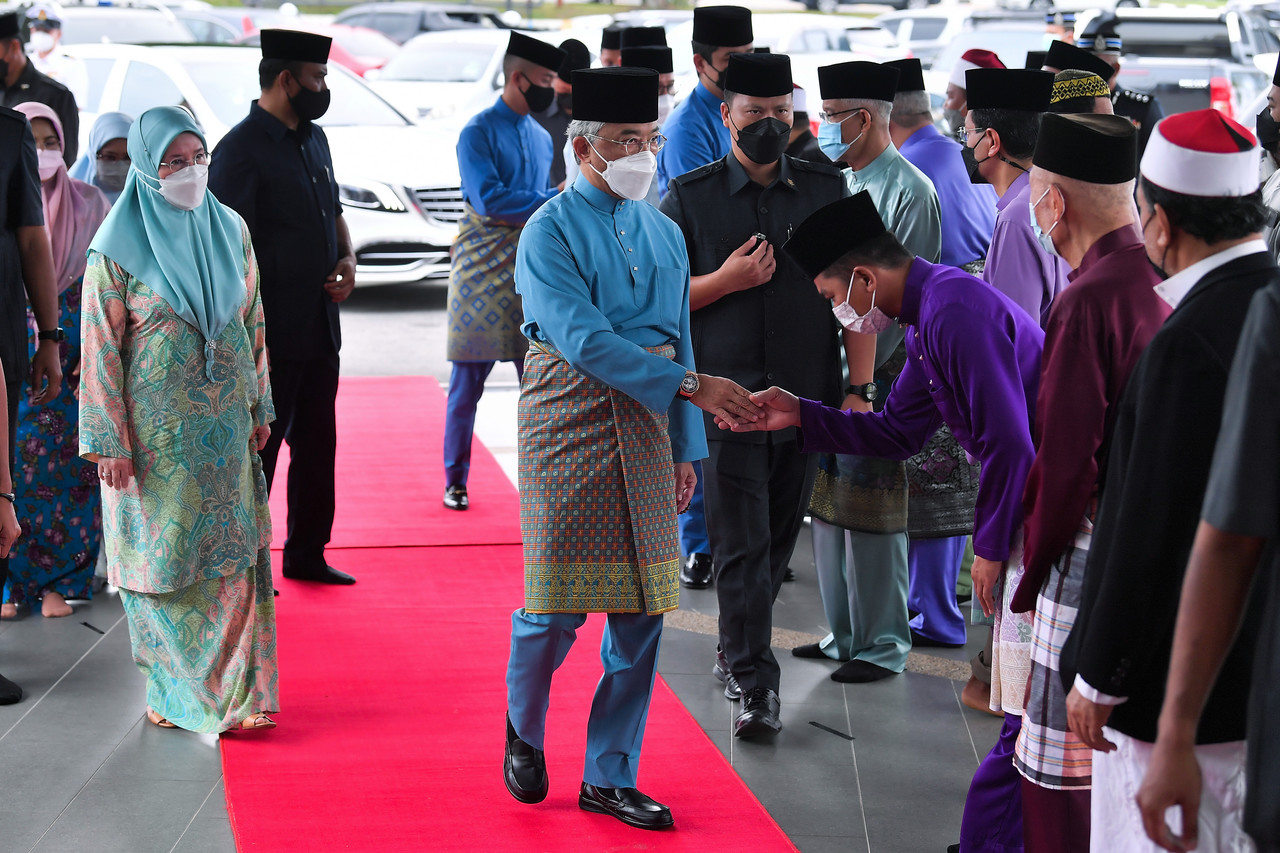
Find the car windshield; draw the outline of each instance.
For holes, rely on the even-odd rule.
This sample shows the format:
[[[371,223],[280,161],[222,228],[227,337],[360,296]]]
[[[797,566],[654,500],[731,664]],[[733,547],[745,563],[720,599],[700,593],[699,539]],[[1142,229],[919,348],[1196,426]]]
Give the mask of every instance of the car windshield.
[[[234,60],[207,58],[179,58],[184,67],[221,122],[229,127],[234,126],[247,114],[250,103],[260,95],[257,72],[259,58],[257,52],[236,50],[244,57],[236,56]],[[318,123],[323,126],[405,126],[409,122],[389,105],[351,75],[332,65],[326,80],[332,93],[329,110]]]
[[[497,47],[485,45],[475,45],[434,43],[400,51],[382,69],[379,79],[438,82],[474,82],[482,79],[490,65]]]
[[[845,29],[845,35],[850,49],[856,49],[860,47],[883,48],[891,48],[897,46],[893,34],[880,26],[873,27],[857,27]]]
[[[1146,20],[1131,19],[1117,21],[1117,30],[1123,41],[1125,52],[1141,56],[1198,57],[1229,59],[1233,57],[1230,35],[1225,21],[1187,20]]]
[[[67,14],[64,22],[62,41],[67,44],[108,43],[143,44],[170,43],[189,43],[195,41],[195,37],[181,22],[156,10],[108,8],[101,10],[93,10],[86,14]]]

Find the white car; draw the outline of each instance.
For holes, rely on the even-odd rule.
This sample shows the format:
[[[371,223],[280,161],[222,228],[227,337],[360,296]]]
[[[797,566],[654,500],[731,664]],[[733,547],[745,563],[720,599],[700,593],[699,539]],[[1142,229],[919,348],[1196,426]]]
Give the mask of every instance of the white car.
[[[938,53],[956,36],[964,30],[969,17],[968,11],[953,7],[939,7],[889,12],[874,18],[873,23],[889,31],[894,37],[900,47],[921,60],[923,68],[931,68]]]
[[[331,63],[327,82],[333,94],[330,109],[320,121],[329,139],[344,212],[357,256],[357,286],[414,282],[448,275],[449,251],[464,209],[455,154],[456,133],[416,126],[344,68]],[[93,85],[81,116],[82,150],[87,146],[87,135],[98,112],[120,111],[135,117],[154,106],[175,105],[189,109],[203,129],[211,151],[230,128],[244,118],[260,92],[257,70],[261,55],[259,49],[234,46],[141,46],[110,44],[70,45],[68,52],[85,62]]]

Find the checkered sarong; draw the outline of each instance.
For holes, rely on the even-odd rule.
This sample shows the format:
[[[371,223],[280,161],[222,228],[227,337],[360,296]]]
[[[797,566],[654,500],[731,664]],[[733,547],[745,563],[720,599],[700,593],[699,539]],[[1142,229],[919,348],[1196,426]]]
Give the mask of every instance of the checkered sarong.
[[[581,373],[545,345],[533,344],[525,363],[518,414],[519,476],[525,567],[525,610],[536,613],[637,612],[653,615],[677,609],[679,559],[674,472],[666,412],[654,412],[623,393]],[[649,351],[672,359],[675,349],[667,344]]]
[[[1082,593],[1083,577],[1092,535],[1092,524],[1087,516],[1082,522],[1074,542],[1053,565],[1044,585],[1038,595],[1034,616],[1031,670],[1027,703],[1023,717],[1023,725],[1015,749],[1015,766],[1026,779],[1045,788],[1087,790],[1092,785],[1092,751],[1068,729],[1066,698],[1059,672],[1061,650],[1075,622]]]

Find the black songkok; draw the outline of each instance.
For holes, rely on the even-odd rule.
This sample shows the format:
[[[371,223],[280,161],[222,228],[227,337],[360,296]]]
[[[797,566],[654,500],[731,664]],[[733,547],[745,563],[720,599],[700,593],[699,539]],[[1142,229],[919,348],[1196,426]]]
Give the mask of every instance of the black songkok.
[[[673,73],[673,56],[671,48],[660,46],[624,47],[621,52],[621,65],[626,67],[645,68],[653,70],[660,74]]]
[[[314,33],[280,29],[263,29],[260,34],[261,56],[266,59],[327,64],[332,38]]]
[[[573,71],[590,67],[591,62],[589,49],[583,42],[572,38],[564,41],[559,45],[559,49],[565,52],[565,58],[560,67],[557,75],[564,83],[571,83],[571,75]]]
[[[1042,50],[1027,51],[1024,68],[1028,70],[1039,70],[1043,69],[1047,52]]]
[[[506,55],[521,58],[538,66],[554,72],[558,72],[566,56],[566,52],[551,44],[512,30],[509,38]]]
[[[664,28],[660,26],[635,26],[622,29],[620,36],[620,48],[655,46],[667,47],[666,35]]]
[[[656,122],[658,117],[658,73],[650,69],[622,67],[576,70],[572,75],[573,97],[573,117],[575,121],[634,124]]]
[[[829,204],[814,212],[799,225],[790,239],[783,245],[783,249],[802,269],[809,278],[815,278],[844,255],[883,233],[887,230],[868,192],[864,190],[855,195]]]
[[[738,94],[759,97],[774,97],[792,94],[793,86],[790,58],[782,54],[739,53],[730,55],[724,78],[724,90]]]
[[[1048,71],[1017,69],[997,69],[979,68],[966,71],[966,93],[968,109],[1001,109],[1030,112],[1045,112],[1049,108],[1054,81],[1054,74]]]
[[[887,65],[863,61],[852,61],[818,68],[820,96],[823,100],[834,99],[866,99],[892,102],[896,94],[899,75],[898,69]]]
[[[1062,114],[1048,113],[1043,116],[1033,159],[1034,166],[1064,177],[1096,184],[1120,184],[1135,179],[1137,172],[1137,135],[1133,123],[1124,116],[1097,114]]]
[[[1115,72],[1112,66],[1095,54],[1071,44],[1056,40],[1050,45],[1042,65],[1059,70],[1080,70],[1096,74],[1104,80],[1110,80]]]
[[[18,12],[12,12],[0,15],[0,39],[21,39],[22,35],[21,24]]]
[[[612,25],[602,30],[601,41],[601,50],[619,50],[621,47],[621,34],[623,27],[616,25]]]
[[[735,6],[708,6],[694,8],[692,41],[702,44],[717,47],[738,47],[751,43],[754,39],[752,25],[751,11],[745,7]]]
[[[918,58],[909,58],[885,62],[883,65],[898,69],[899,73],[896,90],[899,93],[907,92],[926,91],[921,62]]]

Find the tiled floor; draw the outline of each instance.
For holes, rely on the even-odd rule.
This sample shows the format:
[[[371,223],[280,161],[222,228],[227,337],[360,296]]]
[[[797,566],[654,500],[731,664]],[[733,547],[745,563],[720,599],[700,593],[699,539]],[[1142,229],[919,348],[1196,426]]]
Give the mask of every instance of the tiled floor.
[[[235,850],[224,799],[216,738],[158,730],[143,723],[144,685],[130,659],[128,634],[118,597],[104,593],[66,619],[45,620],[36,615],[0,624],[0,671],[24,686],[28,697],[15,706],[0,707],[0,852],[229,853]],[[877,853],[939,853],[956,840],[969,777],[998,734],[999,720],[959,705],[960,681],[910,672],[870,685],[839,685],[827,677],[834,664],[797,659],[780,648],[784,731],[771,743],[737,743],[730,735],[734,709],[710,674],[716,640],[708,632],[667,627],[659,667],[666,681],[803,853],[870,851]],[[784,587],[775,610],[775,627],[817,636],[825,632],[806,531],[792,562],[800,578]],[[515,478],[514,384],[495,372],[496,383],[482,400],[477,432]],[[706,617],[716,615],[715,593],[710,591],[685,591],[681,610]],[[969,650],[928,650],[939,657],[965,661],[981,639],[974,629]],[[691,618],[685,624],[710,626],[711,618]]]

